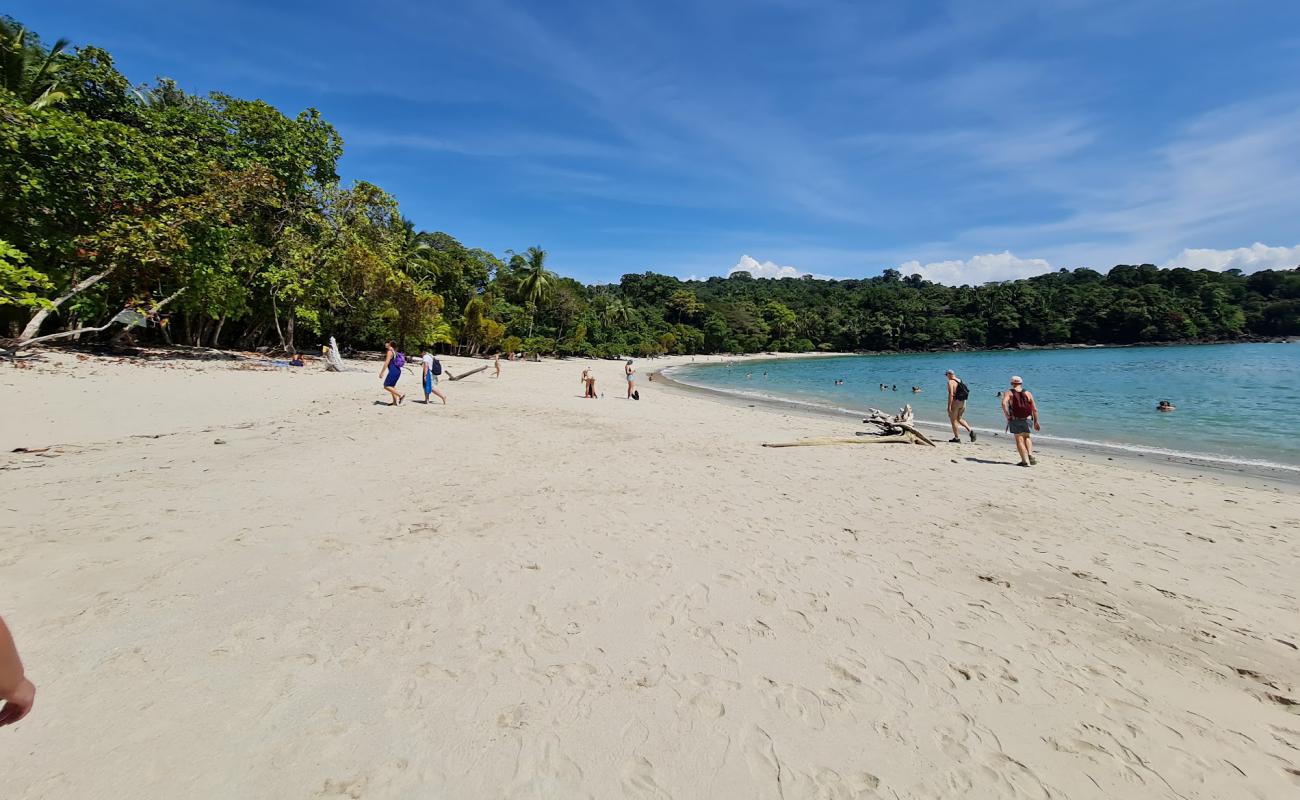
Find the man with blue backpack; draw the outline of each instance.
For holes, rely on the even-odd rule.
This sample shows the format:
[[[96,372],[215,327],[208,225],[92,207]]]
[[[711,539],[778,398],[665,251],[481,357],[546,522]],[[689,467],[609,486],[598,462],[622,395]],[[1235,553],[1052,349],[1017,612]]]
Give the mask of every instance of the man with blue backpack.
[[[422,350],[422,373],[425,404],[429,403],[430,395],[436,395],[442,400],[443,404],[447,404],[447,398],[436,388],[443,370],[441,362],[431,354],[430,348],[426,346]]]
[[[965,382],[959,379],[951,369],[946,371],[948,402],[947,409],[953,435],[949,442],[960,443],[959,426],[963,427],[969,433],[970,441],[975,442],[977,438],[975,431],[964,419],[964,414],[966,402],[969,397],[969,388]]]

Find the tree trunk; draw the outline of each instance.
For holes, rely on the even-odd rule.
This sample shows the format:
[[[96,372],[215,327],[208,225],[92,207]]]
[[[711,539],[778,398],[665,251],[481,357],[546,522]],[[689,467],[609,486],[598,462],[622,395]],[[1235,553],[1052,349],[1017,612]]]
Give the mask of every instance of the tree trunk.
[[[271,295],[273,310],[273,318],[275,329],[280,341],[282,349],[287,349],[285,338],[279,322],[278,313],[278,308],[274,290]]]
[[[30,320],[20,335],[20,340],[27,341],[32,340],[38,333],[45,320],[67,300],[83,292],[100,281],[113,272],[116,267],[110,267],[102,272],[84,279],[72,287],[67,293],[53,301],[49,307],[40,309]]]
[[[218,322],[212,337],[210,346],[214,348],[219,348],[220,337],[226,318],[226,314],[223,313]]]
[[[291,309],[286,321],[286,342],[284,346],[286,353],[295,353],[294,337],[295,329],[295,314]]]

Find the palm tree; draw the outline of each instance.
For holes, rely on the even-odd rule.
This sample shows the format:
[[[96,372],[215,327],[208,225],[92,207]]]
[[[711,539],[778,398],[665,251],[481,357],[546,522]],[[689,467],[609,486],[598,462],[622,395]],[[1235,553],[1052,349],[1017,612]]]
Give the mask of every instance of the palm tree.
[[[606,304],[602,315],[603,321],[609,329],[619,324],[624,324],[630,321],[632,311],[631,307],[621,299],[616,297],[609,300]]]
[[[530,315],[529,338],[533,335],[534,320],[537,305],[549,291],[553,276],[545,268],[546,251],[536,247],[530,247],[526,252],[523,265],[517,274],[519,295],[529,306]]]
[[[417,231],[413,222],[403,217],[399,223],[400,227],[399,260],[403,270],[415,280],[427,288],[431,288],[438,278],[438,265],[431,257],[434,251],[429,241],[430,235],[423,231]]]
[[[69,44],[68,39],[59,39],[49,51],[45,52],[38,42],[28,42],[25,28],[15,26],[11,20],[0,18],[0,85],[14,94],[31,109],[39,109],[69,98],[69,93],[59,88],[59,71],[66,56],[63,52]]]

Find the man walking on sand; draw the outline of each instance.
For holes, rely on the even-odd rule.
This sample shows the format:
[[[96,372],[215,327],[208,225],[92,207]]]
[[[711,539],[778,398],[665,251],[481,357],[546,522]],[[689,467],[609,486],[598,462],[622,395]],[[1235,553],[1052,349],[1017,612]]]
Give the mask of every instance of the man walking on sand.
[[[441,363],[431,354],[430,348],[426,347],[421,350],[423,388],[425,397],[424,404],[429,405],[431,395],[439,396],[445,406],[448,400],[437,388],[442,368]]]
[[[1026,467],[1038,464],[1033,452],[1031,433],[1031,420],[1033,432],[1041,430],[1039,422],[1038,411],[1032,393],[1024,389],[1022,380],[1018,375],[1010,378],[1011,389],[1002,396],[1002,409],[1007,420],[1009,432],[1014,435],[1017,450],[1020,456],[1019,466]]]
[[[35,695],[35,687],[25,674],[23,665],[11,635],[3,619],[0,617],[0,703],[0,727],[18,722],[26,716],[33,706]]]
[[[952,430],[953,438],[948,441],[954,443],[960,443],[959,426],[965,428],[969,435],[971,443],[978,439],[975,431],[964,419],[964,414],[966,402],[969,397],[969,387],[957,377],[952,369],[945,372],[947,385],[947,410]]]

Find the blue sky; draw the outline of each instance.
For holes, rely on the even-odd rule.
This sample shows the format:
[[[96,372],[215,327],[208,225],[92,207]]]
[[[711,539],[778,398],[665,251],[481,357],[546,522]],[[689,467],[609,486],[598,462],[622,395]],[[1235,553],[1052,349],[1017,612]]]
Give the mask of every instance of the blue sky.
[[[758,272],[863,277],[894,266],[948,283],[976,283],[1066,267],[1142,263],[1252,269],[1300,264],[1300,3],[1198,0],[937,0],[924,2],[759,0],[450,3],[407,0],[284,2],[41,1],[11,3],[9,12],[50,41],[60,36],[107,48],[134,82],[172,76],[187,90],[263,98],[290,114],[315,105],[345,137],[344,177],[371,180],[394,194],[418,227],[447,231],[465,243],[498,252],[541,245],[555,270],[597,283],[647,269],[687,277],[725,274],[741,262]]]

